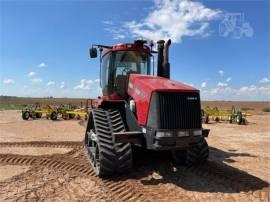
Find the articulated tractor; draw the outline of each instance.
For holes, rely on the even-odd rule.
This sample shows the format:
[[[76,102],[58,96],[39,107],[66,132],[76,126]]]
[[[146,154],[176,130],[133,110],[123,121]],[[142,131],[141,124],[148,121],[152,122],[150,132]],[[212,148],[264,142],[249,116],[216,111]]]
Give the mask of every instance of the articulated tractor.
[[[204,162],[208,157],[209,150],[208,145],[205,139],[209,135],[209,130],[202,128],[200,94],[199,90],[192,87],[176,81],[170,80],[169,48],[172,40],[165,41],[161,40],[157,42],[157,50],[153,50],[153,43],[148,44],[143,40],[135,40],[134,43],[117,44],[112,46],[102,45],[93,45],[89,52],[91,58],[96,58],[99,54],[100,62],[100,83],[102,91],[102,95],[92,102],[92,109],[89,115],[85,137],[85,148],[91,164],[95,171],[97,176],[101,177],[129,171],[132,167],[133,161],[133,156],[132,152],[134,147],[140,147],[151,150],[166,150],[171,152],[173,161],[189,166]],[[157,67],[154,69],[153,60],[157,53]],[[153,72],[156,68],[156,74]]]

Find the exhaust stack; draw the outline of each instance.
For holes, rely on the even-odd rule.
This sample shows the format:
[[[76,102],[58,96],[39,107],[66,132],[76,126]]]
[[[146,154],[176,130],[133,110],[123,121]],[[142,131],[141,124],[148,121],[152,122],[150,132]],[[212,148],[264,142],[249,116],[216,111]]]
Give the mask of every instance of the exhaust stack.
[[[164,77],[170,79],[170,70],[169,55],[169,47],[171,44],[171,40],[169,39],[165,44],[163,51],[163,58],[164,56],[163,65],[163,71]]]
[[[163,63],[164,59],[163,55],[164,45],[165,41],[163,40],[159,40],[158,42],[157,40],[158,48],[158,54],[157,69],[157,76],[163,77]]]
[[[169,47],[171,43],[171,42],[170,38],[165,44],[165,42],[164,40],[160,40],[156,43],[158,43],[158,55],[157,72],[157,76],[158,76],[170,79],[170,71],[169,54]]]

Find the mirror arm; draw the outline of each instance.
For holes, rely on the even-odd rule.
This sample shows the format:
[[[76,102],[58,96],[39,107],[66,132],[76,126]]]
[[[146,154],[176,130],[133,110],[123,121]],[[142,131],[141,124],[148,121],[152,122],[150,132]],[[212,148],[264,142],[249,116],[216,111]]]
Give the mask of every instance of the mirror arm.
[[[99,53],[100,67],[100,79],[99,77],[100,81],[100,87],[102,87],[101,84],[101,75],[102,61],[102,54],[103,48],[101,47],[99,47],[100,55]]]
[[[101,48],[112,49],[112,46],[109,46],[97,44],[93,44],[92,46],[97,46],[95,47]]]

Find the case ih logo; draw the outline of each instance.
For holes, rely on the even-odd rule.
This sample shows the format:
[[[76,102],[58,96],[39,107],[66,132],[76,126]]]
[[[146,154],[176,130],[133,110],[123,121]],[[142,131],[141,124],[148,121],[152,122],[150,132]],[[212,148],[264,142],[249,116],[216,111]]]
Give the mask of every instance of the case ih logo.
[[[197,100],[199,98],[195,97],[187,97],[187,100]]]

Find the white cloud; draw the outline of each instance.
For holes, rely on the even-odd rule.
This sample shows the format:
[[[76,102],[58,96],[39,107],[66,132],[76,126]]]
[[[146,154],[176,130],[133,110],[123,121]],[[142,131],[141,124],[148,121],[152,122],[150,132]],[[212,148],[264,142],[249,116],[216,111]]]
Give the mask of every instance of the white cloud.
[[[220,17],[222,12],[219,10],[208,8],[200,2],[196,2],[187,0],[177,0],[173,1],[169,0],[155,0],[155,4],[153,8],[149,13],[143,20],[139,22],[134,20],[124,23],[124,27],[129,31],[128,35],[131,34],[133,38],[140,38],[157,40],[162,39],[172,39],[173,42],[181,42],[182,38],[186,36],[197,36],[204,37],[209,35],[209,25],[211,21],[215,20]],[[127,35],[125,32],[124,35]]]
[[[44,63],[40,63],[38,66],[42,68],[48,66]]]
[[[115,33],[113,36],[113,39],[116,40],[123,39],[127,37],[123,34],[119,33]]]
[[[262,86],[263,87],[259,87],[258,90],[261,94],[268,95],[270,95],[270,86],[266,87]]]
[[[248,86],[243,86],[239,88],[232,88],[227,86],[225,87],[218,87],[211,89],[203,89],[201,92],[202,99],[213,100],[243,100],[247,101],[247,100],[251,101],[262,100],[270,101],[270,86],[268,86],[256,87],[255,85],[252,85]]]
[[[224,71],[223,70],[219,70],[218,72],[220,76],[223,76],[224,75]]]
[[[34,78],[29,80],[34,84],[38,84],[42,83],[43,80],[40,78]]]
[[[3,84],[7,85],[14,84],[16,82],[12,79],[5,79],[4,81],[3,79]]]
[[[218,82],[217,86],[222,87],[227,87],[229,85],[227,83],[219,82]]]
[[[231,81],[231,77],[228,77],[226,80],[226,82],[230,82]]]
[[[55,85],[55,82],[53,81],[49,81],[47,84],[47,86],[51,86]]]
[[[202,82],[201,85],[202,88],[205,88],[207,84],[206,82]]]
[[[251,85],[249,86],[244,86],[239,89],[239,93],[242,94],[247,94],[251,96],[255,96],[259,94],[266,95],[270,95],[270,86],[268,86],[256,87],[255,85]]]
[[[239,89],[240,92],[253,92],[257,90],[255,89],[257,89],[255,85],[250,85],[252,86],[244,86]]]
[[[28,77],[32,77],[36,75],[36,73],[34,72],[29,72],[28,75]]]
[[[270,79],[269,79],[265,77],[266,78],[262,78],[259,82],[260,83],[269,83],[270,81]]]
[[[102,23],[108,25],[113,25],[113,22],[110,20],[103,20]]]
[[[106,26],[106,28],[104,28],[104,31],[109,32],[112,34],[112,38],[115,40],[123,39],[127,37],[126,36],[128,35],[127,29],[126,28],[122,28],[120,27],[124,25],[116,25],[112,23],[113,24],[106,23],[108,24],[104,23]]]
[[[81,79],[80,84],[74,87],[75,90],[81,89],[82,90],[87,90],[98,87],[97,84],[99,81],[98,79],[94,80]]]
[[[65,82],[63,80],[60,85],[61,90],[62,89],[65,88]]]

